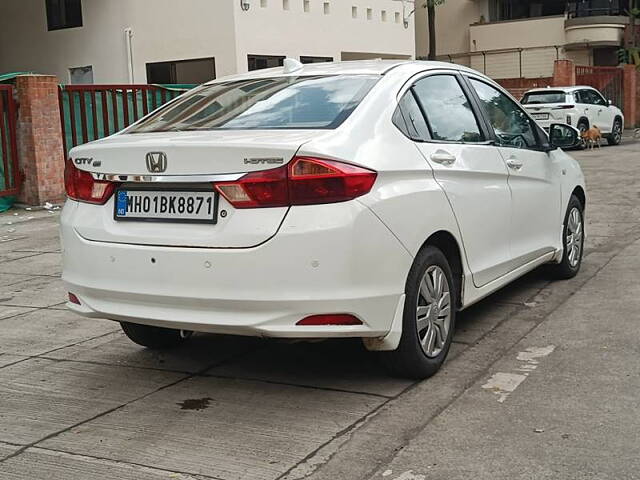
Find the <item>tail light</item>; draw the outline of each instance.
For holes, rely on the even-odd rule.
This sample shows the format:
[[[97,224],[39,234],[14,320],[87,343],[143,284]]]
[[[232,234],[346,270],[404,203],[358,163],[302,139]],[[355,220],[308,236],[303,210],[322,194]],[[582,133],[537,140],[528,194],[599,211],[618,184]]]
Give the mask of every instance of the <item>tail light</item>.
[[[233,206],[240,209],[333,203],[351,200],[370,192],[378,175],[374,171],[337,161],[305,157],[295,157],[288,165],[275,169],[250,173],[235,182],[218,183],[214,186]]]
[[[95,180],[91,174],[76,168],[71,159],[66,162],[64,177],[65,179],[65,187],[67,195],[71,199],[83,202],[102,205],[106,203],[112,195],[116,186],[113,182]]]

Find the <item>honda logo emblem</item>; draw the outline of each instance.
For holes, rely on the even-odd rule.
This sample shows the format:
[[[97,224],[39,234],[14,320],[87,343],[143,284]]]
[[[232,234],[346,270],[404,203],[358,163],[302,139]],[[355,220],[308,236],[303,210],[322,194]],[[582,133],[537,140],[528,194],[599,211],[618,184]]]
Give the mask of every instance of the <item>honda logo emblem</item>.
[[[166,171],[167,167],[167,155],[163,152],[151,152],[146,154],[146,162],[147,170],[151,173],[161,173]]]

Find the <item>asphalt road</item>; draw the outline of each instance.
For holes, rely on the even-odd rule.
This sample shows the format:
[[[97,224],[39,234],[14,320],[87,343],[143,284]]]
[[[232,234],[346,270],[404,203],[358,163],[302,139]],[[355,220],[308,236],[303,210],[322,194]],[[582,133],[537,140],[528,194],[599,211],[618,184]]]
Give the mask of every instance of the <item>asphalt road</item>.
[[[450,359],[438,375],[420,384],[386,377],[371,356],[355,340],[311,344],[201,335],[177,351],[152,353],[130,343],[113,322],[82,319],[64,309],[56,212],[21,210],[0,215],[0,480],[123,479],[127,480],[176,479],[262,480],[281,479],[418,480],[437,479],[640,479],[640,417],[638,410],[640,387],[640,280],[640,143],[629,141],[622,146],[575,153],[587,175],[589,194],[586,256],[581,274],[572,281],[550,282],[542,269],[534,272],[461,314]]]

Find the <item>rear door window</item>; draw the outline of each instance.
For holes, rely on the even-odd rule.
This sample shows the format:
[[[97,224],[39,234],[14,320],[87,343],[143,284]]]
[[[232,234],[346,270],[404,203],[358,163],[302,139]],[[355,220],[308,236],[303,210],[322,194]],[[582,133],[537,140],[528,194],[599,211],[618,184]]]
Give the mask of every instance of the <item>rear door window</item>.
[[[436,141],[459,142],[480,142],[484,140],[474,113],[467,97],[455,76],[443,74],[429,76],[416,82],[413,89],[420,104],[426,116],[432,139]]]
[[[252,79],[205,85],[166,106],[142,121],[126,133],[170,132],[208,130],[281,129],[335,129],[346,120],[380,78],[376,75],[337,75],[330,76],[281,77]]]

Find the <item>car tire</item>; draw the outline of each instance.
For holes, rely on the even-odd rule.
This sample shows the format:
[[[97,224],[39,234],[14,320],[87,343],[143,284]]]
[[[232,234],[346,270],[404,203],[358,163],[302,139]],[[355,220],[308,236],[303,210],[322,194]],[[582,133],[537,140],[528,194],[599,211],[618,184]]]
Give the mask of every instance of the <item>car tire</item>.
[[[616,119],[613,125],[612,132],[607,138],[608,144],[612,146],[619,145],[622,140],[622,123],[620,119]]]
[[[582,261],[584,246],[584,207],[578,198],[572,194],[565,216],[563,231],[563,255],[560,263],[550,265],[550,271],[553,277],[560,279],[569,279],[575,277],[578,273],[580,269]]]
[[[174,347],[186,341],[192,334],[192,332],[138,324],[126,322],[120,322],[121,328],[130,340],[139,345],[152,349],[162,349]]]
[[[387,369],[393,376],[415,379],[425,379],[435,374],[440,368],[448,354],[454,332],[457,306],[457,285],[454,281],[449,263],[440,249],[427,245],[417,256],[409,273],[405,288],[406,297],[403,315],[403,326],[401,338],[398,348],[394,351],[381,353],[381,358]]]
[[[580,144],[578,148],[582,149],[586,149],[586,144],[583,138],[582,139],[582,134],[588,130],[589,129],[589,125],[587,121],[583,119],[584,120],[580,120],[576,126],[580,133]]]

